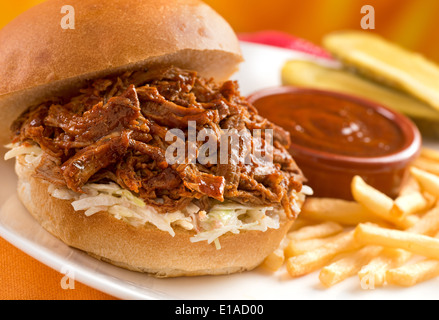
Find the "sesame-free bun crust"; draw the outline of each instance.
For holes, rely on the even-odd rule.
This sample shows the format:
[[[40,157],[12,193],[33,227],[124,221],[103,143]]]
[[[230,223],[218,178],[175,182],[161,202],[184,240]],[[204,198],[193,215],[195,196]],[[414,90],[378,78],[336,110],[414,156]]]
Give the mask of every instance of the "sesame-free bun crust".
[[[272,252],[277,248],[294,221],[286,220],[282,222],[280,229],[269,229],[265,232],[259,231],[245,231],[238,234],[228,233],[220,237],[221,249],[217,250],[214,244],[209,244],[205,241],[193,243],[189,240],[195,233],[176,226],[175,230],[176,234],[173,238],[168,232],[164,232],[149,224],[139,227],[135,227],[115,218],[106,212],[100,212],[88,217],[84,215],[82,211],[75,212],[70,201],[57,199],[51,196],[48,191],[49,183],[43,180],[33,177],[33,171],[22,165],[19,158],[16,163],[16,171],[19,177],[18,188],[19,198],[31,214],[45,229],[68,245],[82,250],[97,258],[127,269],[137,271],[149,273],[159,277],[168,277],[229,274],[254,269]]]
[[[199,0],[147,0],[137,1],[115,0],[75,0],[68,2],[61,0],[49,0],[23,13],[0,31],[0,110],[3,114],[0,118],[0,127],[6,128],[28,107],[53,96],[62,95],[83,86],[85,81],[129,70],[141,69],[152,65],[169,64],[197,71],[204,77],[212,77],[219,81],[225,80],[236,71],[242,58],[238,40],[233,30],[225,20],[206,4]],[[63,29],[60,22],[67,13],[61,13],[61,8],[67,4],[74,8],[75,20],[75,29]],[[6,143],[9,137],[6,129],[0,133],[0,143]]]

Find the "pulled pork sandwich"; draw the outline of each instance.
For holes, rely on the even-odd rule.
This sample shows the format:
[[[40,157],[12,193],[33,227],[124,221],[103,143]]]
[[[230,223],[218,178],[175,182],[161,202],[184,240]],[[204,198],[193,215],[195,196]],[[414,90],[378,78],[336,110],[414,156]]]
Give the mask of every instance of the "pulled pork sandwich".
[[[67,244],[115,265],[164,277],[230,273],[253,269],[277,247],[299,213],[304,198],[303,177],[288,151],[289,137],[287,132],[258,115],[257,110],[240,95],[237,82],[228,80],[242,59],[237,38],[228,24],[208,6],[197,0],[147,0],[135,2],[120,0],[78,0],[70,2],[75,10],[75,29],[63,29],[60,25],[62,1],[50,0],[26,12],[0,31],[0,107],[3,112],[0,124],[12,127],[5,159],[16,158],[19,197],[28,210],[44,228]],[[271,153],[270,161],[244,152],[244,144],[229,145],[227,162],[214,161],[220,154],[211,153],[208,162],[189,161],[187,153],[183,160],[171,164],[167,154],[169,147],[179,141],[185,151],[189,150],[190,129],[197,133],[208,128],[215,145],[219,145],[226,129],[258,131],[263,134],[246,136],[251,151],[265,146]],[[272,144],[264,145],[266,128],[272,131]],[[168,134],[176,128],[183,134],[169,139]],[[195,149],[199,154],[204,141],[196,139]]]

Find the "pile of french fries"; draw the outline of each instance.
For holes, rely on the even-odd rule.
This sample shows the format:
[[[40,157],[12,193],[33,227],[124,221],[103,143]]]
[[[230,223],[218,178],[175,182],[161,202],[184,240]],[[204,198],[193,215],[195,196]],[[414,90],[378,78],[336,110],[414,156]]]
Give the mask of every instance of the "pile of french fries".
[[[354,201],[325,198],[307,198],[300,216],[279,247],[264,260],[263,267],[274,272],[285,266],[289,275],[294,278],[319,271],[319,279],[322,285],[329,288],[352,276],[358,276],[361,288],[370,289],[390,285],[409,287],[439,276],[439,151],[424,148],[420,156],[411,167],[409,180],[403,187],[398,197],[393,199],[369,185],[360,176],[354,176],[351,187]]]

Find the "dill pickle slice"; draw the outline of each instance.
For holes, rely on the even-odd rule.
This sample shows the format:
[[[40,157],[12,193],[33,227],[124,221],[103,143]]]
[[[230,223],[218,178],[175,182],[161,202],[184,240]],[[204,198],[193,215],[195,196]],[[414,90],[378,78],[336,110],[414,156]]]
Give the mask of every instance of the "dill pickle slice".
[[[398,90],[385,86],[342,69],[326,66],[310,61],[295,60],[287,62],[283,67],[282,72],[282,84],[287,85],[333,91],[352,95],[372,101],[374,101],[406,115],[412,119],[425,137],[435,138],[439,138],[439,112],[420,101]]]
[[[370,32],[360,31],[344,31],[330,34],[323,38],[323,46],[342,62],[345,66],[353,68],[363,75],[377,81],[404,91],[431,106],[439,110],[439,66],[417,53],[405,49],[377,35]]]

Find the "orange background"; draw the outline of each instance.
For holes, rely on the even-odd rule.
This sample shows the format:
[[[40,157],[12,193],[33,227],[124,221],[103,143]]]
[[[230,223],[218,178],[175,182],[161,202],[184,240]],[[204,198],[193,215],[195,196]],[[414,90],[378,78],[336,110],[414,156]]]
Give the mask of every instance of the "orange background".
[[[346,29],[360,29],[360,23],[362,16],[360,10],[363,5],[372,5],[375,9],[375,21],[376,32],[395,42],[421,53],[439,63],[439,48],[437,18],[439,14],[439,0],[273,0],[205,0],[228,20],[236,32],[248,32],[271,29],[285,31],[318,44],[326,33],[337,30]],[[77,282],[74,290],[65,290],[61,288],[60,282],[63,275],[49,268],[23,253],[0,238],[0,299],[111,299],[111,297]],[[21,12],[43,0],[0,0],[0,29]]]
[[[439,28],[438,24],[439,10],[439,0],[433,0],[299,0],[205,0],[209,4],[227,19],[236,32],[245,32],[272,29],[286,31],[292,34],[320,44],[323,36],[332,31],[347,29],[361,29],[360,22],[362,17],[361,8],[365,5],[372,5],[375,9],[375,31],[392,41],[411,49],[422,53],[439,63]]]
[[[285,31],[319,44],[323,35],[332,31],[344,29],[360,29],[360,23],[362,16],[360,10],[363,5],[371,5],[375,8],[376,20],[375,31],[391,40],[409,48],[422,53],[439,63],[439,43],[438,39],[439,27],[437,21],[439,14],[439,0],[433,0],[296,0],[204,0],[227,19],[237,32],[245,32],[272,29]],[[20,13],[30,7],[44,0],[0,0],[0,28]]]

